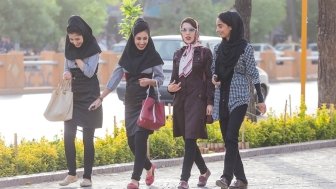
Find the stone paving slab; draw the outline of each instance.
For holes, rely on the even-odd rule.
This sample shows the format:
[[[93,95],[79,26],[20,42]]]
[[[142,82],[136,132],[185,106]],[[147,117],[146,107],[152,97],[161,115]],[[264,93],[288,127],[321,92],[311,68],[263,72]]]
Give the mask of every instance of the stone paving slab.
[[[319,141],[281,146],[243,150],[241,152],[246,173],[249,183],[249,189],[332,189],[336,189],[336,140],[330,140],[328,141]],[[58,188],[69,189],[75,189],[79,188],[79,181],[63,188],[58,185],[59,180],[64,179],[65,171],[52,173],[45,173],[45,177],[40,174],[16,177],[6,178],[0,179],[0,188],[13,189],[22,189],[27,188],[36,189],[49,188],[54,189]],[[130,180],[132,164],[121,164],[112,166],[95,167],[93,178],[93,186],[87,189],[125,189],[127,184]],[[159,167],[156,172],[156,180],[152,187],[147,187],[142,179],[140,183],[140,189],[150,188],[153,189],[166,189],[177,188],[181,172],[181,168],[182,158],[165,160],[156,160],[155,163]],[[223,154],[210,154],[205,156],[208,166],[212,173],[207,186],[202,189],[207,189],[220,188],[215,186],[215,181],[221,176],[223,169]],[[196,186],[198,180],[199,172],[194,165],[189,183],[190,188],[200,188]],[[40,178],[38,185],[29,183],[34,183],[36,178]],[[142,176],[145,177],[145,171]]]

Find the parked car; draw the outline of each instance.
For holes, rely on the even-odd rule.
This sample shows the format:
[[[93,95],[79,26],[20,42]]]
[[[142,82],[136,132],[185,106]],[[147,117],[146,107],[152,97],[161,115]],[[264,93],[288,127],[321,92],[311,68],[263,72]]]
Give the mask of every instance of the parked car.
[[[254,56],[257,62],[258,61],[262,58],[260,58],[260,53],[268,51],[270,51],[274,53],[276,57],[282,56],[282,52],[275,49],[271,44],[265,43],[251,43],[251,44],[254,49]]]
[[[310,56],[309,56],[306,58],[311,60],[313,64],[318,64],[319,57],[319,53],[317,43],[310,43],[309,45],[308,43],[308,48],[311,52]]]
[[[111,51],[116,53],[120,53],[120,55],[123,51],[126,45],[126,41],[121,41],[121,42],[114,44],[113,45]]]
[[[153,36],[152,38],[156,49],[160,55],[164,62],[163,69],[164,74],[165,78],[164,82],[162,86],[160,86],[159,90],[161,94],[161,99],[167,104],[172,103],[173,99],[173,95],[172,95],[167,91],[167,87],[170,81],[171,74],[173,65],[173,56],[175,51],[185,45],[180,35],[166,35],[164,36]],[[215,45],[221,42],[222,39],[218,37],[206,36],[200,36],[200,41],[202,45],[207,47],[213,51]],[[269,89],[269,82],[267,73],[258,67],[258,69],[260,76],[262,91],[264,97],[266,97]],[[124,101],[126,81],[122,80],[117,88],[117,95],[120,100]]]
[[[294,43],[279,43],[277,44],[276,44],[274,48],[278,51],[282,51],[282,52],[287,50],[296,51],[300,51],[301,49],[301,48],[300,44]]]
[[[314,56],[318,56],[319,54],[317,43],[310,43],[309,45],[308,43],[308,48],[311,52],[311,55]]]

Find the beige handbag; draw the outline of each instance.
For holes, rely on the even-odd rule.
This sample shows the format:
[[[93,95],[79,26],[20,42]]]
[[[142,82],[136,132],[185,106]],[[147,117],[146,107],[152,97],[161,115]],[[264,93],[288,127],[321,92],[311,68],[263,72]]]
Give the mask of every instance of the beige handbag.
[[[73,109],[73,94],[71,90],[71,80],[62,80],[61,84],[59,84],[57,88],[52,92],[51,98],[46,109],[44,113],[44,116],[47,120],[52,121],[64,121],[72,119]]]

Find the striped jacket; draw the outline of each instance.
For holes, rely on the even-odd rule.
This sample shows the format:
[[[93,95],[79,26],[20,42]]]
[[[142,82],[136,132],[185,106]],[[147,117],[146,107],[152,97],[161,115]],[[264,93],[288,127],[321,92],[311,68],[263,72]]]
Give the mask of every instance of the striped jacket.
[[[229,102],[228,106],[230,113],[237,107],[244,104],[248,104],[250,100],[249,83],[255,84],[260,83],[259,73],[256,67],[256,62],[254,58],[254,52],[253,47],[248,43],[243,53],[238,60],[237,64],[234,68],[234,72],[233,77],[231,81],[229,96]],[[219,88],[216,88],[214,97],[214,101],[213,116],[214,120],[219,120],[219,110],[220,92]],[[219,44],[214,47],[213,63],[211,68],[213,74],[215,69],[215,61],[217,57],[217,53]]]

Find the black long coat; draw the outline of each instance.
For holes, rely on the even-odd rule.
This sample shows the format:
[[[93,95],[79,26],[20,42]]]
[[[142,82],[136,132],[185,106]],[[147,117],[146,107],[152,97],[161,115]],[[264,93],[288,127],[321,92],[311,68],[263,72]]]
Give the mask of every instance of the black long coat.
[[[184,76],[180,77],[178,75],[180,59],[186,47],[183,47],[175,52],[173,60],[173,69],[170,83],[175,80],[176,83],[181,82],[181,89],[174,94],[173,109],[173,129],[174,137],[182,136],[189,139],[207,138],[206,121],[206,109],[207,105],[213,105],[214,87],[211,81],[212,73],[211,74],[212,55],[211,50],[205,47],[199,46],[195,48],[192,66],[192,72],[185,78]]]

